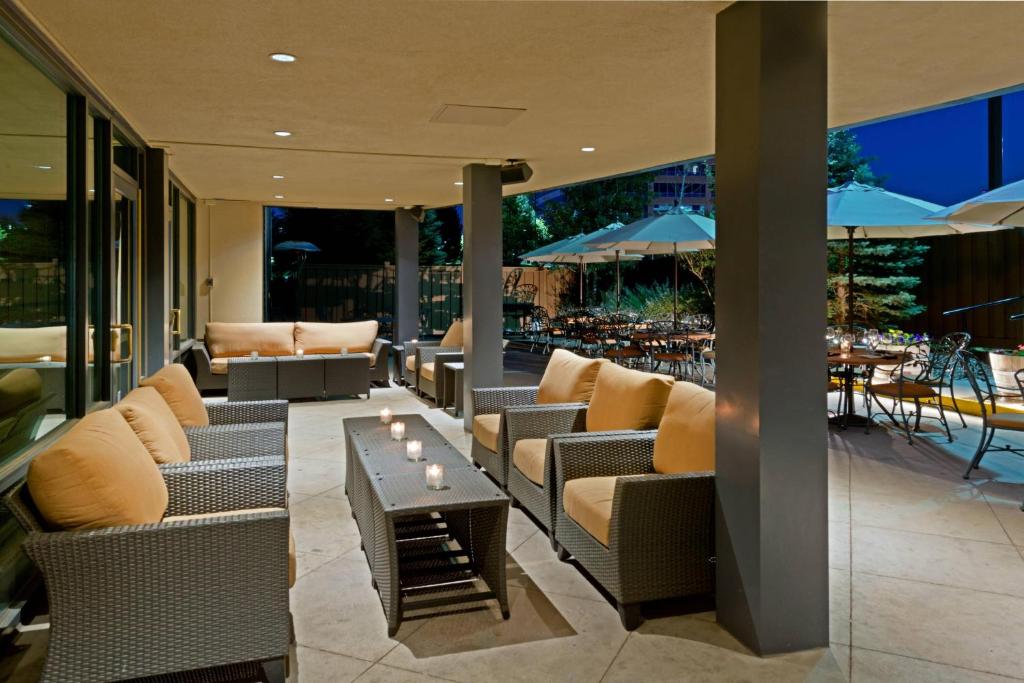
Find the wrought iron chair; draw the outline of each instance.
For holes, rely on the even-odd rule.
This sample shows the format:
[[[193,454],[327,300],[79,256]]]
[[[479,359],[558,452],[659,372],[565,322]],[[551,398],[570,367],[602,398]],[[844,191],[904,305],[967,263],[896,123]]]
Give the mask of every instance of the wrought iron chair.
[[[997,447],[992,447],[992,442],[998,429],[1017,432],[1024,432],[1024,413],[1010,412],[999,412],[996,397],[998,392],[989,376],[988,370],[974,354],[963,350],[958,355],[958,364],[973,392],[975,399],[981,408],[982,428],[979,444],[963,477],[968,480],[973,469],[979,469],[981,460],[986,453],[992,451],[1010,452],[1019,455],[1024,455],[1024,449],[1007,444]],[[1013,374],[1022,398],[1024,398],[1024,368]]]
[[[913,444],[912,432],[919,432],[922,417],[937,418],[922,415],[922,407],[928,405],[937,408],[939,421],[945,430],[949,442],[953,441],[941,399],[942,383],[946,373],[946,364],[937,365],[930,351],[930,343],[918,342],[906,345],[903,358],[888,374],[887,381],[875,384],[873,374],[868,376],[865,392],[870,412],[870,400],[875,400],[882,411],[897,428],[905,432],[909,444]],[[905,409],[907,400],[914,403],[914,411],[908,414]],[[881,398],[892,399],[892,410],[887,409]],[[910,426],[910,417],[914,418],[913,431]],[[900,420],[895,417],[898,408]]]

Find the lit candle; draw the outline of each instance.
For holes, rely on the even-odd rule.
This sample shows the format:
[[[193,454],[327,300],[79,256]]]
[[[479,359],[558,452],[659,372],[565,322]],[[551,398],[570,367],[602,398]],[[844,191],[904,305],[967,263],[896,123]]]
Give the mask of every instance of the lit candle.
[[[303,349],[299,349],[296,351],[296,355],[300,357],[304,356],[304,351]]]
[[[340,350],[341,355],[346,355],[350,352],[349,351],[348,347],[342,347]]]
[[[422,450],[422,442],[418,440],[411,440],[407,442],[407,459],[411,461],[417,461],[421,458]]]
[[[392,419],[392,412],[390,408],[386,407],[380,410],[380,420],[382,424],[390,424]]]
[[[252,352],[251,350],[250,357],[252,358],[256,358],[259,356],[259,352],[255,350],[253,350]]]
[[[40,362],[50,362],[52,361],[52,357],[48,355],[45,355],[40,357]]]
[[[427,487],[434,490],[439,490],[444,488],[444,467],[440,464],[430,464],[426,466],[425,471]]]
[[[392,422],[390,426],[390,432],[392,440],[400,441],[405,438],[405,424],[402,422]]]

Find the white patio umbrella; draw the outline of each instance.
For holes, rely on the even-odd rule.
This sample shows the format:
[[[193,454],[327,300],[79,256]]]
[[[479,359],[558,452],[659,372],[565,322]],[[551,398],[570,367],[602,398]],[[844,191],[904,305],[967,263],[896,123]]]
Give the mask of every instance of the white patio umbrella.
[[[930,216],[930,218],[957,225],[963,225],[973,231],[984,231],[986,226],[1011,227],[1024,227],[1024,180],[1008,184],[951,206]]]
[[[612,231],[599,234],[585,240],[585,244],[598,248],[620,250],[629,254],[673,254],[674,275],[673,320],[676,325],[678,321],[678,252],[711,249],[715,248],[715,220],[677,208],[666,213],[642,219]],[[617,288],[617,308],[619,299],[619,292]]]
[[[951,223],[942,218],[932,218],[943,209],[937,204],[887,191],[881,188],[852,181],[835,188],[828,189],[827,204],[827,239],[846,239],[848,243],[847,264],[848,281],[847,304],[848,322],[852,329],[853,322],[854,284],[853,258],[854,254],[853,239],[906,239],[989,231],[1000,227]]]

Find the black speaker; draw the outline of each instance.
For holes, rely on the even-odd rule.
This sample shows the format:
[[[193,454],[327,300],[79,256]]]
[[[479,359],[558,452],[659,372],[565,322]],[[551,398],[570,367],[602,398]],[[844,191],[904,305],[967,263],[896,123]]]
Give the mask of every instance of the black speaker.
[[[517,162],[501,166],[501,180],[503,185],[508,184],[514,184],[526,182],[532,177],[533,172],[531,167],[525,162]]]
[[[422,205],[418,205],[407,209],[409,213],[417,222],[422,222],[425,216],[425,210]]]

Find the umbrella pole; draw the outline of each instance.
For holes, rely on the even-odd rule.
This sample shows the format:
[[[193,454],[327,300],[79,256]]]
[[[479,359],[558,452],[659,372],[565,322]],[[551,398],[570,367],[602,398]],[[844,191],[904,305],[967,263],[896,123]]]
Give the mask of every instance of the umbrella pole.
[[[848,238],[848,254],[847,261],[848,279],[847,308],[848,324],[851,335],[854,331],[854,322],[853,318],[854,310],[854,271],[853,267],[854,253],[854,238],[855,226],[847,226]]]
[[[615,250],[616,260],[616,313],[618,313],[620,309],[621,287],[620,264],[620,250]]]
[[[673,327],[678,329],[678,291],[679,287],[678,278],[678,248],[677,243],[673,242],[673,259],[674,281],[673,308]]]
[[[583,306],[584,298],[584,277],[585,267],[583,263],[583,258],[581,255],[578,268],[579,290],[579,302],[581,307]]]

